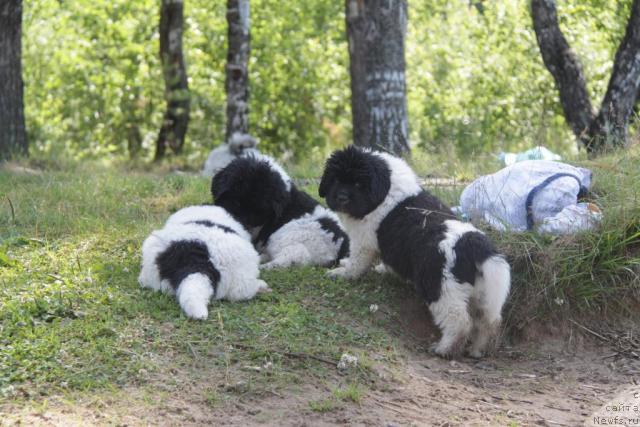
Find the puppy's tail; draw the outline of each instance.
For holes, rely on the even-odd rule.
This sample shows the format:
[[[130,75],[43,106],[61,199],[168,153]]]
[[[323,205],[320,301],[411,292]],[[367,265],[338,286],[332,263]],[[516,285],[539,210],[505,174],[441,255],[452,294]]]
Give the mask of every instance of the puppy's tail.
[[[207,306],[210,299],[213,295],[214,289],[210,279],[206,274],[198,273],[192,273],[183,279],[177,289],[176,293],[180,306],[188,317],[195,319],[205,319],[209,316]]]
[[[485,260],[479,267],[480,273],[476,280],[476,288],[477,304],[484,321],[489,326],[497,327],[501,320],[501,312],[510,290],[511,281],[510,266],[502,255],[494,255]]]

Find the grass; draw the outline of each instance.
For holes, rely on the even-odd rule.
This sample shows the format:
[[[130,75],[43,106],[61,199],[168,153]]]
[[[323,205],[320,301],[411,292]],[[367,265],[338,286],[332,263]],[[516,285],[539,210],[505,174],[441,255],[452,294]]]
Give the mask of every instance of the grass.
[[[330,398],[309,401],[311,411],[328,412],[343,404],[359,402],[375,375],[371,374],[371,356],[379,363],[402,364],[403,349],[395,334],[398,318],[371,314],[368,307],[375,303],[395,314],[412,292],[397,280],[370,274],[356,284],[325,279],[323,268],[298,268],[264,272],[263,277],[275,290],[248,303],[213,303],[208,321],[195,322],[185,318],[173,298],[141,289],[137,283],[141,242],[151,230],[160,226],[169,214],[184,206],[208,201],[209,181],[197,176],[71,164],[44,171],[16,167],[0,169],[0,403],[52,394],[153,386],[153,399],[193,386],[188,382],[208,384],[199,391],[204,404],[215,407],[238,395],[258,394],[301,383],[302,376],[320,381],[335,373],[335,368],[319,359],[336,362],[344,352],[359,356],[358,368],[341,379],[342,388],[334,388]],[[594,201],[603,208],[605,221],[599,231],[555,239],[529,234],[493,236],[509,258],[513,267],[513,290],[505,316],[508,329],[520,329],[532,321],[582,313],[604,320],[612,313],[628,315],[640,298],[640,161],[636,153],[585,163],[595,171]],[[436,193],[452,204],[457,199],[460,188],[439,188]],[[316,195],[316,181],[304,188]]]
[[[343,352],[380,354],[384,360],[393,361],[399,357],[394,339],[386,333],[383,321],[375,320],[369,311],[370,304],[394,299],[392,295],[404,292],[401,287],[387,287],[373,277],[357,285],[325,279],[323,268],[299,268],[263,273],[263,277],[276,291],[248,303],[214,302],[207,321],[195,322],[185,318],[173,298],[141,289],[137,282],[141,242],[152,229],[160,227],[168,214],[186,205],[208,201],[208,180],[195,176],[126,172],[79,166],[72,170],[35,173],[0,171],[0,301],[0,401],[15,398],[146,384],[172,376],[171,370],[197,377],[200,369],[215,373],[215,387],[202,395],[209,404],[217,404],[234,395],[258,392],[299,381],[297,370],[320,376],[336,369],[307,355],[337,361]],[[349,376],[353,382],[365,381],[369,370],[365,364]]]

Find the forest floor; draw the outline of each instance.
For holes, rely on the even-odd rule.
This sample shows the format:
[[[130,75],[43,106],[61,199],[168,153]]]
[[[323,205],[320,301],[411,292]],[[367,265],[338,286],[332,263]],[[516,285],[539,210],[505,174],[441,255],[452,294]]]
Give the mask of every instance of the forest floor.
[[[307,375],[301,367],[294,370],[298,378],[290,384],[248,392],[244,382],[195,357],[190,365],[147,378],[143,384],[89,393],[71,393],[0,406],[0,425],[204,425],[250,426],[254,425],[297,426],[346,425],[381,426],[533,426],[635,425],[640,417],[640,360],[636,357],[620,354],[616,348],[600,344],[587,337],[577,327],[563,338],[540,334],[534,340],[503,346],[492,356],[480,361],[464,358],[450,362],[431,355],[407,341],[400,351],[403,356],[397,363],[372,363],[367,383],[358,385],[345,385],[345,379],[337,370]],[[390,333],[428,340],[437,334],[425,311],[414,306],[412,318],[403,320],[425,326],[418,333],[406,324]],[[215,398],[216,387],[230,393],[223,402]],[[606,406],[623,404],[631,406],[621,412]],[[624,416],[630,421],[614,423],[614,416]],[[268,370],[261,375],[269,376]]]
[[[299,268],[263,272],[263,277],[275,291],[250,302],[211,304],[207,321],[195,322],[185,318],[173,298],[141,289],[137,283],[141,242],[151,230],[160,226],[170,213],[189,204],[208,202],[208,180],[184,174],[161,174],[79,167],[71,170],[43,170],[11,164],[11,168],[0,169],[0,425],[346,425],[397,426],[548,425],[621,425],[615,417],[628,417],[627,424],[640,423],[640,325],[637,323],[638,231],[630,211],[620,209],[620,218],[631,223],[596,245],[580,239],[579,244],[612,256],[597,264],[590,252],[573,252],[566,265],[588,258],[592,275],[612,275],[603,295],[600,283],[578,283],[583,277],[553,263],[554,272],[581,279],[566,282],[582,293],[574,295],[562,288],[549,289],[548,276],[537,276],[518,269],[509,305],[505,311],[506,334],[495,354],[479,361],[465,358],[451,361],[432,356],[426,349],[439,337],[426,308],[406,284],[391,276],[372,273],[353,283],[328,280],[321,268]],[[529,236],[519,248],[539,266],[551,262],[536,258],[538,252],[562,255],[561,249],[578,243],[563,240],[539,241]],[[338,371],[337,364],[344,353],[358,357],[357,367]],[[609,402],[628,404],[630,410],[614,411]],[[316,194],[314,182],[304,188]],[[625,241],[624,253],[616,252]]]

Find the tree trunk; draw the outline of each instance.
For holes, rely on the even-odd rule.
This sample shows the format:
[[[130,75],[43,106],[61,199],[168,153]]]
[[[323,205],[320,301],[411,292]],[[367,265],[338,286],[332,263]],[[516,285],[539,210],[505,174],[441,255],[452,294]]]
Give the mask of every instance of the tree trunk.
[[[350,58],[350,66],[352,97],[353,137],[355,145],[366,146],[385,151],[401,154],[409,151],[406,96],[404,45],[407,20],[407,0],[346,0],[346,21]]]
[[[576,137],[580,139],[584,137],[588,128],[594,117],[593,110],[586,86],[586,82],[580,62],[570,47],[559,27],[556,9],[555,0],[531,0],[531,9],[534,28],[544,64],[554,78],[566,120]]]
[[[360,146],[370,146],[367,131],[367,115],[366,88],[365,81],[366,69],[365,30],[366,21],[364,16],[365,12],[365,5],[363,0],[346,0],[346,23],[350,63],[351,89],[352,125],[353,140],[354,144]]]
[[[26,136],[24,115],[23,84],[21,66],[22,0],[4,0],[0,6],[0,160],[12,158],[17,155],[28,155],[28,145]]]
[[[544,63],[556,82],[566,120],[579,141],[584,145],[589,153],[601,152],[609,147],[624,145],[626,141],[628,124],[640,87],[640,0],[634,0],[625,35],[616,53],[612,75],[599,112],[595,115],[587,92],[585,80],[581,65],[560,30],[558,23],[555,0],[531,0],[531,9],[534,28]]]
[[[225,87],[227,96],[227,103],[226,112],[227,116],[226,129],[226,141],[230,140],[231,136],[235,133],[248,134],[248,100],[249,96],[248,77],[248,64],[250,49],[250,0],[227,0],[228,46]]]
[[[155,160],[157,161],[163,158],[168,145],[175,153],[179,153],[182,149],[188,124],[190,103],[186,69],[182,47],[183,23],[183,0],[162,0],[159,31],[160,35],[160,54],[165,83],[165,97],[167,104],[167,108],[156,144],[156,151]]]
[[[610,147],[620,146],[626,144],[628,125],[640,87],[640,0],[634,0],[625,35],[615,55],[614,65],[607,91],[601,105],[599,113],[595,120],[591,123],[585,143],[589,151],[602,151]]]

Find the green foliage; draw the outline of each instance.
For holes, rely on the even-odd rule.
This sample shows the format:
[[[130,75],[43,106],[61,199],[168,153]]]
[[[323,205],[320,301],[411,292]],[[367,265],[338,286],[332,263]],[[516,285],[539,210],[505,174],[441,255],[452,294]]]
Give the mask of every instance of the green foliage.
[[[407,51],[409,87],[409,105],[414,139],[430,150],[446,151],[453,145],[464,155],[495,150],[514,150],[541,144],[561,152],[569,151],[573,137],[565,124],[553,79],[543,65],[532,26],[528,2],[518,1],[484,2],[484,13],[480,14],[475,7],[461,7],[461,3],[441,1],[411,3],[414,9],[410,22],[411,39]],[[595,107],[603,95],[609,78],[614,53],[621,38],[628,15],[629,0],[613,8],[609,2],[566,1],[558,9],[562,27],[576,53],[581,57]]]
[[[156,1],[96,0],[26,0],[24,6],[24,67],[27,125],[34,156],[122,158],[138,154],[150,160],[164,109],[164,87],[158,55],[158,5]],[[526,1],[484,2],[484,14],[466,2],[432,1],[410,1],[409,31],[406,43],[409,115],[412,141],[432,151],[455,151],[464,154],[521,148],[541,143],[562,152],[568,150],[573,139],[562,117],[553,81],[541,62]],[[299,158],[315,155],[321,157],[329,148],[346,144],[351,138],[350,95],[347,46],[344,27],[344,2],[317,0],[298,2],[255,0],[251,5],[250,126],[267,152]],[[192,108],[185,153],[186,162],[198,168],[209,150],[223,140],[225,111],[224,70],[226,54],[225,2],[186,0],[184,45],[191,92]],[[569,0],[558,5],[562,28],[584,65],[593,102],[597,107],[606,87],[615,50],[624,31],[631,1],[611,2]]]

